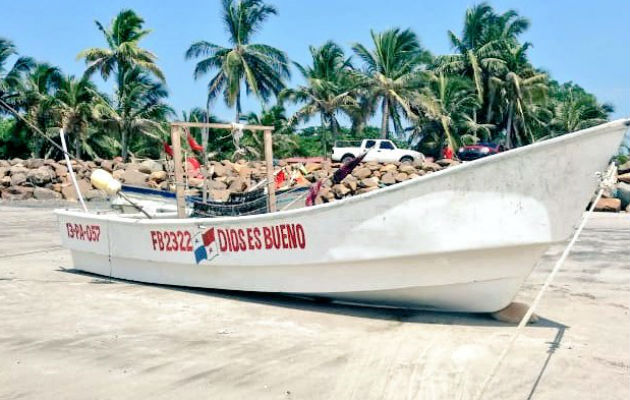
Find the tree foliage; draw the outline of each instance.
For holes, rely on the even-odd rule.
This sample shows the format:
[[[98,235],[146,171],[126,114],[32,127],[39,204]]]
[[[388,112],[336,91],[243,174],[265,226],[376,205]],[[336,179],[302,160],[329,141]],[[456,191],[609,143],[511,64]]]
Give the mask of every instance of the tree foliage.
[[[614,109],[575,83],[558,83],[530,61],[528,53],[533,45],[520,39],[531,23],[512,9],[500,13],[486,2],[465,10],[462,28],[446,32],[452,47],[451,54],[432,56],[412,29],[393,28],[371,33],[371,44],[353,43],[351,56],[332,40],[309,48],[311,58],[307,64],[291,63],[283,50],[254,41],[256,35],[279,10],[261,0],[220,0],[221,20],[227,31],[226,47],[207,41],[194,42],[185,53],[185,59],[195,59],[194,80],[209,75],[206,103],[182,114],[184,120],[202,122],[220,121],[211,111],[212,101],[219,97],[236,110],[234,121],[274,126],[274,151],[275,157],[327,155],[335,140],[387,137],[437,157],[444,146],[456,147],[481,140],[493,141],[511,148],[600,124],[608,119]],[[106,26],[96,21],[105,45],[82,50],[77,57],[86,61],[83,77],[66,76],[60,68],[20,54],[11,39],[0,38],[0,99],[18,112],[23,121],[0,107],[0,158],[60,156],[56,149],[24,123],[24,119],[55,142],[62,127],[68,136],[74,153],[83,158],[123,156],[160,157],[162,141],[169,141],[168,121],[177,118],[169,104],[165,77],[157,62],[157,56],[140,45],[150,33],[143,18],[132,10],[123,10]],[[247,131],[237,145],[230,132],[191,128],[190,133],[208,149],[208,158],[262,158],[263,146],[261,136]],[[262,103],[261,113],[243,112],[241,100],[251,94]],[[114,82],[112,93],[102,93],[91,80],[95,73]],[[300,73],[302,83],[287,87],[291,65]],[[285,104],[297,104],[297,111],[287,115]],[[369,126],[369,122],[379,117],[380,127]]]

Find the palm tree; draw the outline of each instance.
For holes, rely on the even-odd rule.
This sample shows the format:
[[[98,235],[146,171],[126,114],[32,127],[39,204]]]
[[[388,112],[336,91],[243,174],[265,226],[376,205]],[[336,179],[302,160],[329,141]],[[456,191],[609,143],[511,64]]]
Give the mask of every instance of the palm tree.
[[[102,95],[94,110],[96,119],[103,124],[103,126],[116,132],[121,139],[122,155],[123,159],[127,159],[130,142],[138,133],[156,141],[155,145],[158,147],[164,136],[162,123],[168,116],[173,114],[173,110],[162,101],[168,95],[163,83],[154,81],[141,67],[135,67],[126,71],[122,84],[125,88],[125,96],[116,101],[111,102]]]
[[[138,77],[145,74],[129,71],[145,71],[154,75],[163,83],[164,75],[156,63],[157,57],[150,51],[140,48],[139,43],[150,31],[143,28],[144,20],[132,10],[123,10],[113,19],[108,28],[104,27],[100,22],[96,21],[97,27],[103,34],[107,43],[107,48],[89,48],[79,53],[78,58],[84,58],[87,65],[85,76],[89,77],[95,72],[99,72],[105,81],[114,73],[117,83],[115,94],[115,104],[119,107],[130,102],[136,102],[138,99],[126,99],[131,91],[143,86],[147,82],[142,82],[137,85],[125,86],[132,84],[129,77]],[[127,129],[122,129],[122,156],[126,161],[128,152],[127,134],[131,131]],[[128,111],[117,108],[116,113],[123,116]]]
[[[503,119],[503,125],[506,131],[505,136],[505,147],[510,148],[514,145],[521,145],[533,142],[535,138],[533,126],[541,127],[545,125],[545,120],[550,118],[550,113],[542,105],[546,96],[547,86],[547,75],[533,69],[527,59],[526,53],[530,43],[520,44],[505,42],[500,55],[501,61],[495,74],[500,101],[499,107],[502,111]]]
[[[21,85],[21,91],[17,101],[21,109],[24,109],[24,118],[45,134],[55,138],[58,132],[49,132],[48,129],[52,126],[53,118],[50,106],[54,95],[60,83],[61,75],[59,68],[50,65],[46,63],[40,63],[34,65],[30,72],[24,79]],[[31,142],[31,148],[34,153],[41,156],[46,154],[49,149],[45,140],[37,134]],[[15,129],[19,130],[23,129],[32,130],[21,121],[17,121]]]
[[[282,105],[275,105],[268,109],[263,108],[260,114],[253,113],[249,113],[246,118],[248,124],[262,125],[274,127],[273,138],[273,149],[274,157],[281,158],[287,157],[293,155],[298,146],[295,140],[295,136],[292,132],[289,124],[289,120],[285,114],[286,111]],[[243,139],[244,147],[248,153],[259,159],[264,153],[264,146],[262,134],[254,132],[250,132]]]
[[[437,57],[438,70],[450,73],[458,73],[470,77],[474,82],[477,95],[480,102],[484,100],[484,87],[488,86],[489,75],[483,72],[497,62],[496,53],[496,47],[503,41],[516,42],[517,37],[529,27],[529,21],[521,16],[514,10],[509,10],[502,14],[497,14],[491,6],[485,2],[466,10],[464,25],[460,38],[453,32],[449,30],[448,35],[452,46],[458,53]]]
[[[408,29],[402,30],[396,28],[380,33],[371,32],[374,48],[371,52],[362,45],[357,43],[351,47],[364,64],[364,71],[360,74],[364,82],[364,86],[370,90],[370,94],[381,102],[382,117],[381,130],[381,137],[386,138],[388,134],[389,120],[391,119],[397,133],[402,132],[401,113],[412,118],[412,113],[409,107],[409,96],[421,85],[421,76],[419,72],[425,64],[431,60],[430,53],[422,48],[415,33]]]
[[[277,95],[284,87],[284,79],[289,77],[288,58],[285,53],[269,45],[251,43],[252,36],[260,29],[269,16],[278,14],[276,8],[266,4],[261,0],[223,0],[222,7],[223,21],[229,33],[230,47],[225,47],[205,41],[194,42],[185,53],[186,59],[202,58],[196,65],[193,78],[198,79],[213,70],[218,70],[208,84],[208,103],[222,93],[228,106],[236,108],[235,122],[240,121],[242,112],[241,103],[242,87],[244,83],[246,93],[252,93],[265,102],[272,94]]]
[[[445,141],[451,149],[457,149],[461,143],[462,134],[471,132],[475,133],[482,128],[471,123],[471,116],[479,106],[472,81],[466,78],[457,76],[448,76],[443,73],[435,74],[431,73],[428,83],[411,101],[411,106],[415,114],[420,116],[417,122],[419,129],[413,131],[415,135],[422,134],[432,138],[434,150],[440,149]]]
[[[561,93],[557,94],[555,99],[553,112],[554,116],[551,122],[552,132],[552,136],[572,132],[601,124],[607,121],[609,114],[615,110],[611,105],[607,104],[600,105],[593,96],[586,93],[578,87],[576,88],[569,86],[568,88],[563,87]]]
[[[350,59],[345,57],[342,49],[335,42],[330,41],[318,48],[311,46],[312,66],[304,66],[294,63],[308,84],[292,89],[284,89],[280,94],[280,100],[288,100],[294,103],[305,103],[289,120],[288,124],[292,126],[301,121],[307,121],[316,114],[320,115],[322,131],[322,143],[323,153],[326,154],[325,130],[327,124],[333,136],[333,141],[337,138],[339,130],[337,115],[340,110],[346,110],[350,107],[356,105],[356,101],[352,94],[352,84],[349,72],[351,68]]]
[[[7,64],[10,57],[18,55],[15,45],[9,40],[4,38],[0,38],[0,100],[4,100],[7,101],[14,96],[15,92],[20,91],[24,75],[30,71],[34,65],[34,61],[29,57],[18,57],[17,59],[10,68]]]
[[[92,122],[92,114],[93,110],[100,99],[95,85],[86,77],[78,79],[73,76],[61,77],[58,88],[50,103],[51,108],[57,122],[58,127],[63,128],[66,134],[73,139],[75,156],[79,158],[85,153],[93,158],[99,156],[89,143],[89,123]]]

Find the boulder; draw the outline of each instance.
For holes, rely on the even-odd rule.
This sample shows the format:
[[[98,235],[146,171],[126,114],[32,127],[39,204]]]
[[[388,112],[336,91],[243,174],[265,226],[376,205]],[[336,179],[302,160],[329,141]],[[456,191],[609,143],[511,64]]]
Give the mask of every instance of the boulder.
[[[236,177],[236,178],[232,180],[227,189],[231,192],[239,193],[244,191],[247,187],[248,186],[246,182],[241,178],[240,177]]]
[[[621,183],[622,182],[630,184],[630,172],[626,173],[623,174],[619,175],[618,174],[618,179]]]
[[[30,182],[37,186],[42,186],[52,181],[56,176],[52,169],[48,166],[42,166],[35,169],[32,169],[28,172],[27,177]]]
[[[13,173],[10,178],[11,180],[11,185],[14,186],[18,186],[24,184],[27,180],[27,174],[22,172],[18,172],[20,173]]]
[[[149,179],[158,183],[163,181],[166,180],[167,176],[167,175],[166,171],[155,171],[150,173]]]
[[[396,174],[395,178],[397,182],[402,182],[408,179],[410,177],[405,173],[403,172],[399,172],[401,173]]]
[[[44,165],[44,159],[32,158],[24,161],[24,166],[29,169],[35,169],[40,167]]]
[[[0,179],[0,185],[6,187],[11,186],[11,177],[9,176],[5,176],[1,178]]]
[[[67,176],[68,172],[67,166],[59,164],[56,163],[52,165],[53,170],[54,169],[56,177],[63,177]]]
[[[9,167],[0,167],[0,178],[1,178],[9,174]]]
[[[130,169],[132,170],[125,170],[125,172],[121,174],[120,179],[124,183],[129,185],[142,186],[146,186],[146,182],[148,179],[149,175],[145,173],[136,170]]]
[[[398,169],[399,172],[402,172],[407,174],[416,173],[416,169],[413,165],[409,164],[402,164]]]
[[[9,174],[12,175],[20,173],[22,173],[26,175],[29,171],[29,169],[20,164],[15,164],[17,165],[12,165],[9,169]]]
[[[394,173],[392,172],[386,172],[380,179],[381,183],[385,184],[386,185],[391,185],[396,183],[396,179]]]
[[[102,160],[100,164],[100,167],[105,170],[111,173],[112,172],[114,168],[114,164],[113,161],[109,160]]]
[[[214,171],[214,176],[221,177],[226,176],[228,175],[227,168],[223,165],[219,163],[213,163]]]
[[[103,201],[107,199],[107,194],[103,191],[99,189],[89,189],[85,194],[85,199],[88,201]]]
[[[61,185],[61,191],[63,198],[69,201],[78,201],[78,196],[75,189],[73,184],[69,182]],[[88,191],[92,189],[92,187],[89,181],[81,179],[77,183],[82,195],[86,195]]]
[[[10,187],[2,190],[1,197],[4,200],[8,200],[12,201],[17,200],[25,200],[31,198],[33,194],[34,189],[30,187],[14,186]]]
[[[202,188],[204,180],[201,178],[189,177],[188,179],[188,183],[190,187]]]
[[[38,200],[58,200],[62,198],[62,196],[59,192],[49,189],[41,187],[35,187],[33,193],[33,197]]]
[[[319,192],[318,195],[320,197],[327,200],[334,200],[335,196],[331,188],[326,187],[322,187]]]
[[[342,184],[336,184],[332,186],[332,190],[335,195],[337,198],[341,198],[345,196],[351,192],[349,188]]]
[[[595,205],[594,211],[611,212],[619,212],[621,208],[621,200],[614,198],[601,198]]]
[[[237,172],[238,172],[239,176],[243,178],[247,178],[251,176],[252,172],[252,169],[249,167],[245,165],[241,166],[240,167]]]
[[[216,189],[210,191],[210,196],[212,200],[217,201],[227,201],[229,197],[230,193],[228,190],[216,190]]]
[[[441,166],[435,163],[429,162],[424,162],[422,165],[422,169],[426,171],[433,172],[441,170],[442,168]]]
[[[161,163],[157,161],[151,160],[145,160],[138,165],[138,171],[143,173],[150,174],[150,173],[163,170],[163,167]]]
[[[0,167],[6,168],[10,168],[11,165],[9,161],[5,160],[0,160]]]
[[[379,180],[375,177],[369,177],[371,178],[366,178],[361,180],[359,184],[363,187],[378,187]]]
[[[225,190],[228,188],[227,187],[226,183],[219,181],[215,180],[211,180],[210,182],[209,180],[209,186],[211,190]]]
[[[12,166],[19,165],[23,167],[24,166],[23,162],[25,161],[19,158],[15,158],[11,160],[9,160],[10,165]]]
[[[309,173],[319,170],[323,167],[322,166],[320,163],[307,163],[305,166],[306,171]]]
[[[353,169],[352,175],[358,179],[362,179],[366,178],[370,176],[372,172],[370,168],[365,167],[361,167],[354,170]]]
[[[341,181],[346,186],[353,191],[357,191],[358,181],[354,176],[351,175],[349,175]]]
[[[112,176],[117,180],[122,180],[122,177],[125,172],[125,170],[123,169],[117,169],[112,172]]]
[[[397,171],[398,167],[396,165],[392,164],[386,164],[380,168],[380,171],[385,173]]]

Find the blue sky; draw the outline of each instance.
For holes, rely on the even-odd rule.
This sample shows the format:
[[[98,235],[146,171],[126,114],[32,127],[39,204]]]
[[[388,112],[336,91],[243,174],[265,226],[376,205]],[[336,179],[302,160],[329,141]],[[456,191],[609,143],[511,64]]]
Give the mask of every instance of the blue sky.
[[[77,52],[88,47],[105,47],[104,39],[94,24],[95,19],[107,24],[122,8],[131,8],[144,17],[147,27],[154,31],[141,43],[159,56],[158,63],[165,73],[170,93],[169,101],[178,112],[204,104],[207,79],[194,81],[192,77],[194,62],[184,60],[184,52],[192,42],[202,39],[227,46],[226,35],[220,19],[219,0],[187,0],[162,2],[153,0],[110,0],[106,1],[68,0],[46,1],[42,0],[16,1],[4,0],[2,7],[2,23],[0,35],[14,41],[21,53],[60,66],[66,73],[80,75],[85,65],[76,59]],[[500,12],[512,8],[531,20],[531,27],[522,39],[534,43],[529,56],[534,65],[543,68],[559,81],[574,81],[597,95],[600,101],[612,103],[615,107],[614,117],[630,116],[630,2],[625,0],[573,1],[521,1],[503,0],[490,3]],[[425,1],[327,0],[270,0],[279,10],[279,15],[271,18],[255,39],[260,42],[270,44],[286,51],[292,60],[302,63],[309,62],[308,46],[321,44],[331,38],[345,47],[348,52],[351,43],[360,42],[370,46],[370,29],[381,30],[396,26],[415,29],[425,47],[435,54],[451,53],[446,33],[448,29],[459,32],[462,26],[465,9],[479,2],[462,0]],[[233,111],[227,109],[219,99],[214,105],[213,112],[221,118],[228,120],[233,118]],[[255,98],[244,101],[244,111],[257,111],[261,108]],[[294,70],[293,83],[301,81]]]

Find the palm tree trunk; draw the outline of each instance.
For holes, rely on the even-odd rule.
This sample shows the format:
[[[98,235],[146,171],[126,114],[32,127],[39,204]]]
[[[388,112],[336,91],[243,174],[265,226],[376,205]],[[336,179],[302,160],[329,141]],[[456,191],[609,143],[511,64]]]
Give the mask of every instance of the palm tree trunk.
[[[329,116],[332,134],[332,138],[333,142],[337,140],[339,131],[339,127],[336,120],[333,115],[331,115]]]
[[[240,94],[240,90],[237,94],[236,99],[236,110],[235,121],[236,123],[240,123],[240,118],[242,111],[241,107]]]
[[[489,124],[491,123],[493,102],[494,102],[494,91],[490,91],[489,96],[487,110],[486,115],[486,119],[485,123]]]
[[[512,119],[512,105],[510,102],[510,105],[508,109],[508,118],[506,130],[506,147],[507,149],[511,149],[511,139]]]
[[[359,118],[354,118],[352,119],[351,132],[353,136],[356,136],[363,132],[363,131],[365,127],[365,121],[363,118],[357,117]]]
[[[123,103],[124,95],[124,83],[125,69],[122,63],[118,63],[118,73],[117,80],[118,78],[117,103],[117,107],[119,112],[122,116]],[[121,144],[121,155],[124,162],[127,162],[128,152],[128,132],[124,127],[122,131]]]
[[[122,156],[124,162],[128,162],[128,133],[127,129],[123,129],[122,131],[122,135],[121,142],[122,152],[121,156]]]
[[[75,157],[79,158],[80,159],[81,158],[81,154],[80,149],[81,151],[80,140],[80,135],[78,132],[74,134],[74,151]]]
[[[381,134],[381,138],[386,139],[388,135],[389,112],[389,105],[388,101],[386,97],[383,98],[382,109],[382,115]]]
[[[209,138],[209,128],[205,127],[202,131],[202,144],[204,155],[203,163],[205,164],[207,160],[207,150]],[[206,112],[204,120],[205,124],[209,123],[210,107],[209,100],[206,104]]]
[[[326,126],[325,121],[324,114],[321,114],[321,133],[322,153],[322,157],[326,157],[327,152],[326,139],[325,131],[326,133]]]

